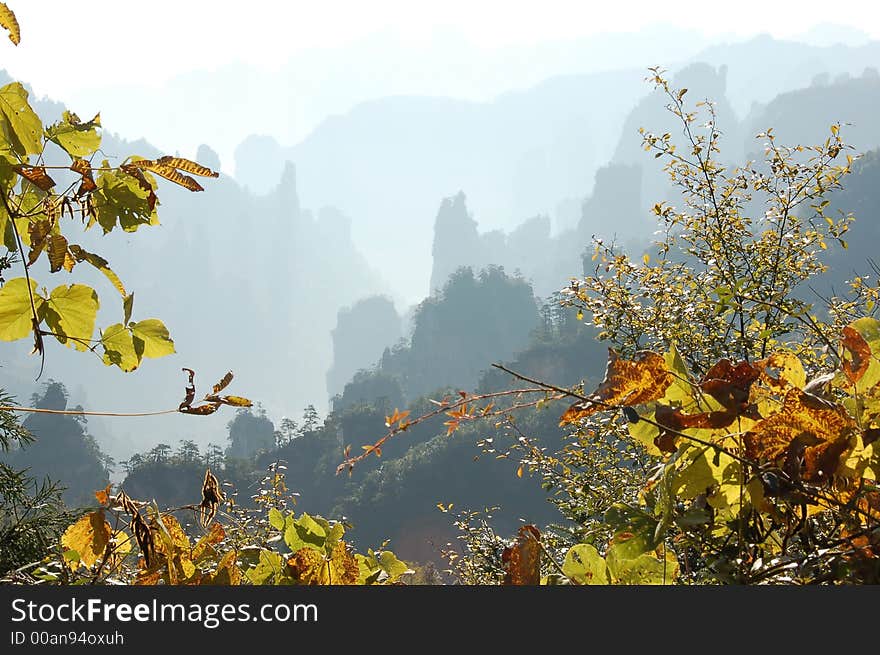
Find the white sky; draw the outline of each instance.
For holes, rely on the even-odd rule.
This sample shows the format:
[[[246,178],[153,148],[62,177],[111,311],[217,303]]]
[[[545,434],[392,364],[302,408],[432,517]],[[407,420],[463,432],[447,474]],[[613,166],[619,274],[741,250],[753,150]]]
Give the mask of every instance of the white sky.
[[[649,63],[665,65],[699,51],[709,38],[735,42],[763,32],[778,38],[792,38],[820,23],[834,24],[880,39],[880,1],[857,0],[836,5],[824,0],[736,0],[722,3],[673,0],[595,2],[564,0],[299,0],[249,0],[232,3],[223,0],[6,0],[21,24],[22,45],[0,44],[0,65],[15,78],[31,84],[37,95],[60,100],[83,117],[101,111],[104,127],[133,140],[142,137],[164,150],[194,157],[198,144],[206,142],[220,154],[223,172],[234,173],[234,149],[249,134],[269,134],[286,146],[302,141],[326,116],[346,112],[359,102],[394,94],[441,95],[483,102],[509,89],[526,88],[550,76],[643,65],[643,52],[651,52]],[[654,26],[650,41],[641,33],[625,42],[598,41],[584,51],[584,40],[598,34],[635,33]],[[674,27],[675,35],[658,37],[658,25]]]
[[[273,70],[298,51],[313,48],[335,48],[385,29],[418,43],[440,28],[453,28],[473,42],[487,48],[577,37],[602,32],[628,32],[658,22],[702,31],[708,35],[767,33],[782,38],[794,36],[821,22],[848,25],[880,39],[880,2],[860,0],[837,4],[821,0],[744,0],[698,3],[693,0],[582,2],[558,0],[437,0],[430,2],[411,0],[248,0],[241,2],[190,0],[89,0],[81,3],[67,0],[7,0],[22,25],[22,45],[17,49],[4,48],[2,64],[14,75],[63,94],[81,86],[102,85],[137,76],[142,84],[155,84],[183,71],[211,69],[236,60]]]

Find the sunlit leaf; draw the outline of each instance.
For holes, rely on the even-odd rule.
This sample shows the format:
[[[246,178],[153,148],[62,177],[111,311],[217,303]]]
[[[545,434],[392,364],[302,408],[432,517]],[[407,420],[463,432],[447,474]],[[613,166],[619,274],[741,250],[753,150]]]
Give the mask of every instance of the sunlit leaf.
[[[140,364],[143,354],[144,342],[139,339],[134,339],[131,333],[124,325],[118,323],[107,327],[101,334],[101,344],[104,349],[103,362],[108,365],[115,365],[124,371],[129,372],[137,368]]]
[[[779,412],[757,423],[745,436],[746,453],[748,457],[761,461],[776,461],[786,455],[789,466],[799,458],[803,458],[803,469],[800,474],[807,480],[829,480],[831,475],[838,469],[840,455],[848,448],[849,439],[855,432],[856,426],[852,418],[842,406],[818,399],[797,389],[791,389],[785,395]]]
[[[130,233],[145,225],[157,224],[158,220],[155,214],[155,198],[150,190],[143,189],[138,179],[122,172],[118,172],[109,167],[109,163],[105,159],[102,163],[102,170],[96,181],[97,188],[90,196],[96,220],[106,234],[117,226]]]
[[[209,168],[190,160],[180,157],[164,156],[155,161],[157,163],[179,169],[189,173],[205,177],[218,177],[219,173],[214,171]]]
[[[147,358],[158,358],[175,353],[174,344],[165,325],[159,319],[146,319],[139,322],[129,324],[128,326],[131,330],[134,337],[143,341],[144,345],[143,356]]]
[[[33,312],[26,278],[14,278],[6,282],[0,289],[0,340],[11,341],[23,338],[29,335],[33,329]],[[30,284],[38,316],[42,314],[44,299],[36,293],[37,283],[31,279]]]
[[[86,123],[82,122],[76,114],[64,110],[62,120],[46,128],[45,132],[47,137],[59,146],[73,158],[89,157],[97,151],[101,142],[101,137],[96,128],[101,126],[99,114]]]
[[[20,27],[14,13],[8,7],[5,3],[0,2],[0,26],[9,32],[8,36],[11,42],[17,46],[20,42]]]
[[[223,377],[220,381],[213,386],[212,393],[217,394],[227,387],[233,378],[233,374],[230,370]]]
[[[562,567],[564,574],[578,585],[605,585],[609,583],[606,562],[595,547],[590,544],[581,543],[573,545],[566,554]]]
[[[105,555],[112,533],[111,525],[106,521],[104,511],[99,510],[85,515],[72,525],[67,528],[61,538],[61,543],[64,548],[76,551],[79,556],[78,561],[71,563],[71,568],[76,568],[80,564],[90,567]]]
[[[673,381],[673,376],[667,369],[664,357],[656,353],[644,351],[637,353],[633,360],[622,359],[614,350],[610,349],[605,378],[594,393],[590,396],[590,400],[576,403],[567,410],[560,419],[560,425],[573,423],[598,411],[609,406],[636,405],[662,398]]]
[[[76,193],[76,197],[80,197],[98,188],[93,177],[91,165],[89,162],[83,159],[76,159],[70,167],[71,170],[80,174],[82,178],[81,184]]]
[[[28,104],[28,94],[20,82],[13,82],[0,88],[0,131],[14,153],[22,158],[32,154],[39,154],[42,150],[43,125],[39,117]]]
[[[50,272],[54,273],[60,271],[65,265],[68,255],[68,243],[66,238],[60,234],[51,234],[48,236],[47,253],[50,264]]]
[[[59,342],[70,345],[77,350],[86,351],[91,345],[90,341],[93,335],[99,303],[97,293],[90,287],[80,284],[58,286],[51,292],[46,304],[46,321]]]
[[[29,182],[33,184],[42,191],[47,192],[55,186],[55,182],[47,173],[45,167],[41,166],[18,165],[13,168],[18,174]]]

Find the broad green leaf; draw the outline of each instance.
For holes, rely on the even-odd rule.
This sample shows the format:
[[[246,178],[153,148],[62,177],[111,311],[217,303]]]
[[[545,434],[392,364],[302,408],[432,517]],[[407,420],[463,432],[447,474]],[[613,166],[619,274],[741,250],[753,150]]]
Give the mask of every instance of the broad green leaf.
[[[657,545],[655,538],[658,522],[655,518],[640,510],[621,503],[615,503],[605,512],[605,523],[614,529],[615,535],[612,541],[618,552],[632,559],[642,553],[652,551]]]
[[[660,432],[656,426],[644,420],[641,420],[635,423],[628,423],[628,429],[632,438],[644,446],[648,454],[656,456],[660,456],[663,454],[655,444],[654,441]],[[649,420],[654,420],[654,411],[651,410],[640,415],[640,416]]]
[[[358,564],[359,571],[358,584],[363,585],[371,585],[377,582],[383,571],[380,567],[377,559],[371,549],[368,555],[355,554],[355,558]]]
[[[673,343],[664,357],[667,368],[673,375],[673,382],[667,389],[664,398],[665,401],[673,403],[685,403],[692,400],[692,396],[693,390],[688,381],[690,378],[685,364]]]
[[[143,357],[150,358],[158,358],[175,353],[174,344],[170,337],[168,330],[160,320],[156,319],[146,319],[139,322],[129,324],[129,328],[132,332],[135,339],[139,339],[144,343],[143,352]]]
[[[101,335],[101,343],[104,348],[103,362],[107,365],[115,365],[127,373],[139,367],[143,354],[144,342],[139,339],[134,339],[130,331],[121,324],[117,323],[106,328]]]
[[[412,571],[408,565],[397,558],[393,552],[389,551],[382,551],[378,558],[379,567],[389,576],[387,582],[394,582],[401,576]]]
[[[278,530],[282,530],[285,524],[285,520],[283,515],[278,509],[273,507],[269,510],[268,517],[270,525],[274,528]]]
[[[265,585],[272,579],[275,584],[279,584],[283,575],[284,561],[281,555],[273,551],[265,550],[261,550],[259,556],[259,560],[255,567],[251,568],[245,573],[245,577],[253,584],[258,585]]]
[[[585,585],[603,585],[608,584],[607,566],[605,561],[593,545],[582,543],[572,546],[566,555],[562,568],[566,576],[578,584]]]
[[[77,350],[84,351],[90,348],[90,343],[94,330],[96,317],[99,306],[98,296],[93,288],[80,284],[62,285],[54,289],[48,298],[46,312],[46,321],[60,343],[69,343]]]
[[[84,123],[73,113],[64,110],[61,121],[46,128],[46,136],[52,141],[58,145],[73,158],[87,158],[96,152],[101,142],[101,137],[96,128],[101,126],[99,114],[89,121]]]
[[[143,225],[150,225],[158,221],[149,192],[142,188],[136,178],[114,170],[103,170],[96,180],[97,188],[91,195],[97,221],[106,234],[118,225],[128,232],[134,231]],[[109,168],[109,164],[105,159],[102,164],[102,168]]]
[[[645,585],[672,584],[678,574],[678,564],[674,554],[667,550],[665,559],[660,559],[653,553],[645,553],[633,558],[629,557],[614,546],[610,546],[606,555],[606,563],[612,580],[615,584],[634,585]]]
[[[295,553],[304,548],[311,548],[323,551],[327,536],[327,531],[317,521],[307,514],[303,514],[299,519],[286,521],[286,526],[284,534],[284,540],[291,552]]]
[[[24,338],[33,332],[33,314],[26,278],[15,278],[5,283],[0,290],[0,340],[11,341]],[[44,299],[36,293],[37,283],[31,279],[31,288],[38,317],[42,315]]]
[[[13,82],[0,88],[0,132],[4,138],[4,143],[0,144],[0,151],[10,150],[23,159],[28,155],[41,153],[42,147],[42,140],[43,128],[41,120],[28,103],[28,93],[20,82]]]

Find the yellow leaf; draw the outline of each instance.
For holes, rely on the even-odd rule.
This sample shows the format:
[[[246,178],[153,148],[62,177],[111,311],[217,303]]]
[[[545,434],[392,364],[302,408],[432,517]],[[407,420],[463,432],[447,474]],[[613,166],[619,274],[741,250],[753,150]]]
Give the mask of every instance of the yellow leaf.
[[[14,45],[18,45],[20,42],[20,27],[14,14],[5,3],[0,2],[0,26],[7,30],[9,33],[9,39]]]
[[[103,510],[98,510],[82,517],[74,524],[68,527],[62,536],[61,543],[66,550],[75,550],[79,556],[79,560],[71,562],[71,567],[75,569],[80,564],[90,567],[105,554],[112,532],[110,525],[106,520]]]

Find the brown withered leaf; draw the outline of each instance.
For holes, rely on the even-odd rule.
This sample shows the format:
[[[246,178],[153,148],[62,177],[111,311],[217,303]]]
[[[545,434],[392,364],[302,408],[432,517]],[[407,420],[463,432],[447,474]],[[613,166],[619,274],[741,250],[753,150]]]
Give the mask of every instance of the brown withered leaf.
[[[654,445],[663,453],[675,453],[679,447],[677,446],[678,439],[677,435],[663,429],[653,440]]]
[[[212,393],[217,394],[227,387],[233,378],[233,374],[230,370],[218,383],[213,386]]]
[[[199,506],[200,520],[203,526],[210,524],[217,512],[218,507],[225,498],[225,494],[220,487],[219,482],[210,469],[206,469],[205,475],[202,488],[202,500]]]
[[[190,407],[195,397],[194,377],[195,373],[192,369],[186,368],[182,368],[183,371],[188,373],[188,381],[185,390],[185,398],[178,408],[182,411],[186,408]]]
[[[559,426],[576,422],[608,406],[637,405],[662,398],[674,379],[667,367],[663,355],[648,351],[642,351],[636,354],[633,360],[622,359],[615,350],[609,349],[608,361],[604,380],[587,401],[579,401],[567,409],[560,419]]]
[[[20,27],[15,15],[4,2],[0,2],[0,26],[9,32],[8,36],[11,42],[17,46],[20,42]]]
[[[56,185],[54,181],[47,173],[45,167],[41,166],[15,165],[11,168],[22,177],[43,191],[47,192]]]
[[[75,195],[77,199],[97,189],[97,186],[94,180],[92,172],[91,164],[87,161],[83,159],[76,159],[70,167],[71,170],[81,175],[82,181]]]
[[[204,191],[203,187],[191,177],[183,174],[178,170],[172,166],[158,161],[144,159],[131,162],[130,165],[138,169],[147,170],[173,182],[193,192]]]
[[[209,168],[190,160],[184,158],[168,156],[166,155],[156,160],[156,163],[179,169],[189,173],[205,177],[219,177],[219,173],[214,171]]]
[[[534,525],[528,524],[519,528],[516,540],[513,545],[505,548],[502,554],[502,560],[506,573],[503,581],[503,585],[540,585],[540,563],[541,549],[539,542],[541,536],[539,531]]]
[[[841,340],[842,345],[848,357],[844,357],[842,363],[841,367],[844,373],[850,382],[854,384],[859,381],[869,367],[871,355],[871,350],[869,345],[861,335],[856,330],[849,326],[847,326],[842,329],[843,337]]]
[[[73,269],[77,262],[75,258],[71,256],[69,252],[65,254],[64,260],[62,266],[67,272],[72,272]]]
[[[728,426],[736,420],[737,413],[730,410],[722,410],[693,414],[687,414],[666,405],[659,405],[655,411],[655,421],[670,430],[679,431],[690,428],[709,429],[720,429]]]
[[[62,234],[50,234],[48,237],[48,243],[47,252],[50,264],[50,272],[54,273],[60,271],[65,265],[69,256],[67,239]]]
[[[142,555],[147,568],[152,567],[156,562],[156,547],[153,533],[147,524],[143,519],[139,512],[135,511],[131,516],[130,529],[133,533]]]
[[[741,411],[743,403],[748,402],[750,385],[760,377],[761,371],[747,362],[740,362],[735,365],[727,359],[722,359],[714,365],[707,371],[699,385],[701,390],[714,398],[726,409],[733,411]]]
[[[41,254],[45,247],[47,238],[51,231],[52,225],[48,219],[40,219],[38,220],[33,220],[28,223],[28,233],[30,240],[30,249],[28,257],[28,266],[34,264]]]
[[[180,412],[193,415],[199,415],[204,416],[213,414],[222,404],[214,401],[213,403],[206,403],[201,405],[178,408]]]
[[[805,479],[813,481],[830,479],[838,467],[840,454],[846,449],[850,437],[856,429],[854,421],[843,407],[827,401],[818,402],[814,396],[793,388],[785,394],[782,405],[778,412],[758,422],[744,437],[747,457],[763,462],[776,462],[780,459],[784,459],[783,468],[788,474],[799,474]]]

